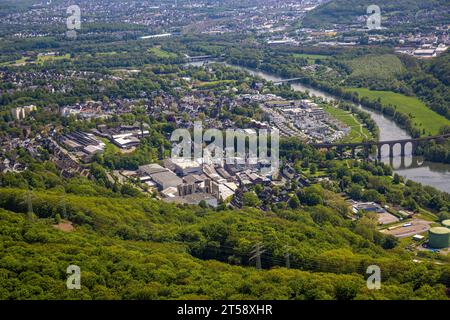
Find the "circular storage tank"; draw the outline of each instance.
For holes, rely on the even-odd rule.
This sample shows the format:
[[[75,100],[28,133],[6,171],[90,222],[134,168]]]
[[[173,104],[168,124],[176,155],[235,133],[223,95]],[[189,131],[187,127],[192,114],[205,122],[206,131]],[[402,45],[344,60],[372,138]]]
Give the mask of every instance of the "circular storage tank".
[[[442,221],[442,225],[447,228],[450,228],[450,219]]]
[[[429,231],[429,246],[432,248],[439,249],[443,248],[450,247],[450,230],[449,228],[441,227],[434,227],[436,228],[431,228]]]

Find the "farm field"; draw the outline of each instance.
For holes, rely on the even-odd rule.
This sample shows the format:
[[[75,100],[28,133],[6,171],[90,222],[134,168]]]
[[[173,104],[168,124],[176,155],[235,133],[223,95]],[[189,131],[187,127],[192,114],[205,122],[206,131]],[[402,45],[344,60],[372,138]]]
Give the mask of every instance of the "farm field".
[[[357,92],[360,97],[366,97],[372,100],[376,100],[380,98],[382,105],[393,105],[399,112],[412,115],[413,123],[415,127],[421,130],[422,135],[435,135],[439,133],[439,129],[445,125],[450,125],[450,120],[447,119],[428,108],[422,101],[415,97],[411,97],[388,91],[374,91],[363,88],[348,88],[345,90],[350,91]]]

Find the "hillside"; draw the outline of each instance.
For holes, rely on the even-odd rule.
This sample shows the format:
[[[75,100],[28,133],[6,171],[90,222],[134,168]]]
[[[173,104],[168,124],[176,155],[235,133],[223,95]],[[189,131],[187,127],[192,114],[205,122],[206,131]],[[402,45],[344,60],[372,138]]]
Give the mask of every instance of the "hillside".
[[[42,302],[46,301],[131,300],[133,310],[138,303],[153,316],[161,306],[165,317],[201,319],[236,315],[245,320],[253,315],[269,318],[278,311],[272,300],[450,300],[450,167],[427,161],[450,163],[450,140],[403,139],[408,132],[412,138],[450,132],[450,52],[435,48],[436,59],[417,59],[417,48],[446,42],[450,23],[448,0],[388,0],[379,2],[383,20],[381,30],[364,30],[370,0],[0,0],[0,300],[10,303],[15,316],[23,300],[41,300],[46,314],[57,313],[53,305],[49,309]],[[102,303],[112,312],[115,307],[125,310],[119,303]],[[399,124],[387,123],[370,109]],[[142,303],[140,300],[176,300]]]
[[[236,266],[211,260],[194,258],[185,245],[177,245],[172,238],[174,229],[184,229],[182,224],[187,224],[185,231],[179,232],[175,238],[193,243],[200,242],[199,237],[210,237],[211,244],[220,242],[227,232],[250,236],[251,230],[244,230],[251,226],[258,228],[263,224],[257,213],[228,213],[214,216],[210,213],[203,219],[198,209],[185,209],[166,232],[158,232],[158,223],[152,222],[154,232],[148,227],[129,226],[128,235],[114,236],[103,227],[93,228],[83,223],[77,225],[74,232],[65,232],[52,227],[52,219],[30,219],[23,215],[0,209],[0,235],[2,249],[0,255],[0,273],[2,277],[1,299],[153,299],[313,299],[422,298],[445,299],[443,285],[424,285],[414,292],[409,284],[388,283],[379,291],[367,291],[363,275],[353,274],[316,273],[280,268],[261,271],[248,267]],[[117,211],[129,209],[131,204],[116,200],[113,207],[107,199],[76,199],[85,201],[87,207],[92,208],[93,203],[102,205],[90,214],[94,221],[100,220],[102,214],[106,216],[106,209],[100,208],[109,205],[110,210],[122,204],[120,209],[108,214],[109,218],[125,220]],[[69,264],[79,265],[82,271],[83,290],[66,290],[65,285],[65,270]],[[145,213],[141,204],[134,207],[134,216],[125,218],[132,225],[139,220],[139,216],[154,216],[153,222],[163,213],[151,210]],[[344,232],[348,239],[337,240],[328,235],[328,247],[337,242],[359,241],[357,236]],[[309,231],[302,238],[321,235],[320,226],[307,222]],[[408,271],[403,281],[412,281],[420,273],[423,278],[423,267]],[[134,240],[131,231],[144,235],[146,231],[153,233],[152,240]],[[265,226],[267,237],[286,238],[283,233]],[[281,230],[290,225],[298,227],[299,223],[277,218]],[[345,263],[341,254],[347,254],[347,259],[352,256],[350,252],[342,249],[331,255]],[[187,233],[187,230],[197,229],[202,219],[207,221],[197,232]],[[242,245],[251,245],[250,241],[241,239]],[[398,262],[399,266],[410,268],[407,263]],[[349,273],[353,267],[342,264]],[[164,215],[172,216],[169,210]],[[217,223],[211,222],[217,218]]]
[[[409,24],[418,24],[429,21],[431,15],[435,21],[441,20],[444,23],[450,19],[446,13],[448,6],[448,1],[444,0],[419,1],[415,0],[388,0],[378,4],[380,6],[383,22],[394,25],[399,22]],[[331,27],[334,25],[342,25],[355,24],[365,26],[365,22],[357,18],[366,15],[366,10],[369,5],[376,4],[370,0],[333,0],[319,7],[307,14],[303,22],[304,27]]]
[[[428,71],[430,72],[438,79],[444,84],[448,86],[450,85],[450,52],[448,51],[436,58],[431,60],[428,66]]]
[[[318,208],[310,212],[285,212],[278,216],[253,210],[216,212],[198,207],[179,208],[155,201],[96,197],[66,196],[67,216],[76,223],[74,231],[63,231],[55,228],[55,213],[64,212],[59,206],[61,197],[56,194],[33,192],[33,208],[39,217],[18,213],[24,211],[21,202],[25,192],[17,189],[1,189],[1,206],[16,210],[16,212],[0,209],[0,274],[2,278],[1,299],[212,299],[445,299],[444,288],[431,265],[418,265],[403,259],[396,252],[388,253],[348,229],[344,220],[331,213],[330,209]],[[365,265],[376,263],[386,270],[382,290],[376,291],[367,290],[364,275]],[[260,271],[248,266],[245,257],[253,244],[260,239],[266,244],[268,252],[262,259],[265,270]],[[79,265],[82,271],[82,290],[66,290],[65,285],[66,277],[65,270],[69,264]],[[292,247],[293,268],[329,270],[325,273],[281,268],[267,269],[272,265],[283,265],[282,251],[287,243]]]

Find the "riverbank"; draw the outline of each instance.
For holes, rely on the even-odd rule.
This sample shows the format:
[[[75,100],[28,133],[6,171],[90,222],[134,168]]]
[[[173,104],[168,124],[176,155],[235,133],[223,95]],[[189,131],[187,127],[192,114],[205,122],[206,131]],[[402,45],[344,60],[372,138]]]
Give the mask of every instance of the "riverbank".
[[[418,98],[406,96],[401,94],[389,91],[375,91],[364,88],[345,88],[344,90],[348,92],[356,92],[360,98],[360,99],[364,97],[370,99],[372,103],[378,100],[386,111],[384,112],[392,114],[395,120],[395,112],[399,112],[410,116],[413,128],[414,128],[420,131],[421,136],[438,135],[441,128],[447,125],[450,126],[450,121],[441,115],[438,114],[429,108],[421,101]],[[389,110],[385,108],[394,108]]]
[[[439,190],[450,193],[450,166],[449,164],[435,163],[424,161],[423,157],[419,157],[412,155],[412,147],[407,145],[405,157],[401,157],[400,145],[394,146],[394,158],[390,158],[388,154],[389,152],[388,148],[383,148],[381,161],[390,164],[397,173],[410,180],[430,186],[434,187]],[[356,104],[351,100],[350,104],[358,108],[362,108],[364,112],[368,113],[378,126],[379,130],[379,140],[384,141],[410,139],[411,135],[390,117],[376,110],[368,108],[361,104]],[[294,90],[307,92],[311,95],[323,98],[325,100],[337,102],[343,99],[317,88],[298,83],[292,83],[291,85]],[[245,67],[227,64],[228,66],[240,69],[246,71],[252,75],[270,81],[276,82],[283,79],[276,75],[267,73],[263,71],[252,69]]]
[[[318,81],[310,77],[305,76],[297,78],[298,83],[323,91],[339,99],[358,104],[366,108],[377,111],[382,113],[395,122],[399,126],[410,134],[413,138],[437,134],[441,125],[450,124],[449,120],[430,109],[422,102],[418,98],[404,96],[391,92],[383,92],[372,91],[365,89],[357,90],[360,88],[347,88],[331,85],[322,81]],[[276,78],[281,81],[283,74],[272,74],[268,71],[261,69],[262,73],[271,74],[271,78]],[[409,110],[404,106],[398,96],[402,96],[403,100],[413,107],[414,110]],[[240,66],[229,64],[227,65],[248,69],[252,69],[246,66]],[[384,101],[378,101],[379,96]],[[372,100],[371,95],[377,98]],[[376,96],[377,92],[381,95]]]

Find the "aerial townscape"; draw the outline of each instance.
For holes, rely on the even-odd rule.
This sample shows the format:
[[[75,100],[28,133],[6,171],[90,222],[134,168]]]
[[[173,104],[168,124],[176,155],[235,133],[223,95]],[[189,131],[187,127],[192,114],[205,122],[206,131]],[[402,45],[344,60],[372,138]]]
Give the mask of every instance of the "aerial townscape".
[[[388,0],[378,4],[365,0],[0,0],[0,300],[448,300],[450,296],[450,50],[450,7],[447,0]],[[380,274],[373,283],[372,269]]]

